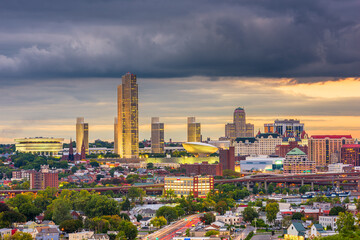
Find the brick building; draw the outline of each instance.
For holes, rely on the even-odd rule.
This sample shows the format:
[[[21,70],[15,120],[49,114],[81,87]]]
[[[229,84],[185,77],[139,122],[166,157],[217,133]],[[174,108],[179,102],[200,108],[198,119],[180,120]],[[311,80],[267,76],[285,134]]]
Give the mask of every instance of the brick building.
[[[210,164],[207,162],[202,162],[201,164],[197,163],[193,164],[181,164],[180,167],[181,169],[185,169],[186,171],[186,175],[188,176],[203,175],[222,176],[222,164]]]
[[[341,163],[346,164],[350,164],[354,166],[360,166],[360,144],[346,144],[341,147]]]
[[[48,166],[41,166],[41,170],[39,172],[33,171],[30,174],[30,189],[45,189],[48,187],[53,187],[58,188],[59,184],[58,178],[58,174],[55,170],[50,170]]]
[[[219,149],[219,161],[222,166],[222,170],[230,169],[231,170],[235,170],[235,148],[233,147],[229,147],[229,149]]]

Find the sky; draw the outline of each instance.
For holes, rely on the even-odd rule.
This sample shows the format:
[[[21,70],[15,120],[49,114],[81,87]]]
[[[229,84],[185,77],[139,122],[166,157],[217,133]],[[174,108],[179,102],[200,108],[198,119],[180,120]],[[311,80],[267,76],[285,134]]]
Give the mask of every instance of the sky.
[[[186,141],[186,116],[195,116],[202,125],[202,136],[214,139],[224,135],[224,124],[231,121],[234,109],[240,106],[245,108],[248,122],[255,124],[255,129],[263,131],[263,124],[272,122],[276,119],[291,118],[300,119],[309,134],[351,134],[355,137],[360,137],[360,2],[356,0],[339,1],[331,0],[272,0],[177,1],[161,0],[101,0],[56,1],[42,0],[15,0],[2,2],[0,13],[0,143],[13,143],[14,138],[44,136],[74,138],[76,117],[84,117],[90,126],[90,139],[113,140],[113,122],[116,115],[116,86],[121,83],[121,76],[128,72],[137,74],[139,87],[139,107],[140,139],[148,139],[150,135],[150,118],[157,115],[165,124],[165,140]]]

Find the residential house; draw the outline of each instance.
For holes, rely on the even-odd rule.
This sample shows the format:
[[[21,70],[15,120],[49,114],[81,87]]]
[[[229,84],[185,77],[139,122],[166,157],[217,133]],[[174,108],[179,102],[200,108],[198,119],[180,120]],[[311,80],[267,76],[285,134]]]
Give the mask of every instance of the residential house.
[[[49,227],[48,226],[46,227],[36,227],[33,232],[33,238],[37,240],[59,240],[59,233],[58,229]]]
[[[79,240],[88,239],[94,235],[94,232],[92,231],[83,231],[85,232],[70,233],[69,236],[69,240]]]
[[[297,222],[293,222],[288,228],[286,234],[284,234],[284,239],[287,240],[304,240],[305,238],[306,230],[302,224],[303,223]]]
[[[223,222],[228,225],[239,225],[242,220],[242,218],[238,213],[234,213],[230,211],[226,211],[226,213],[224,215],[216,216],[216,221],[220,221]]]
[[[139,221],[141,225],[142,228],[147,227],[151,226],[150,225],[150,222],[152,218],[148,217],[146,217],[144,218]]]
[[[89,240],[110,240],[109,236],[106,234],[94,234],[89,238],[87,239]]]

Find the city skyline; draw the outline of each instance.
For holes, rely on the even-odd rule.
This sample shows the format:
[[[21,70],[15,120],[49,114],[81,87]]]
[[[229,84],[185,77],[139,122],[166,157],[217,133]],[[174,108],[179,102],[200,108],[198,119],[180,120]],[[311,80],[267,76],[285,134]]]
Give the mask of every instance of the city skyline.
[[[161,0],[155,2],[137,1],[121,1],[95,2],[90,5],[85,1],[64,1],[50,5],[45,0],[5,2],[0,10],[0,104],[0,143],[12,143],[15,138],[43,136],[75,138],[73,120],[82,115],[91,126],[90,140],[98,139],[113,140],[113,118],[116,114],[116,87],[121,76],[128,71],[137,74],[139,86],[139,139],[150,138],[150,118],[155,115],[160,117],[165,124],[165,140],[171,138],[176,141],[186,141],[186,116],[194,116],[201,122],[203,139],[207,137],[215,138],[224,135],[224,123],[231,122],[233,109],[245,106],[248,121],[254,125],[255,134],[266,123],[276,119],[291,118],[301,119],[308,134],[351,134],[355,137],[360,137],[360,112],[359,43],[359,15],[356,10],[360,7],[359,1],[301,1],[251,2],[185,1],[171,3]]]

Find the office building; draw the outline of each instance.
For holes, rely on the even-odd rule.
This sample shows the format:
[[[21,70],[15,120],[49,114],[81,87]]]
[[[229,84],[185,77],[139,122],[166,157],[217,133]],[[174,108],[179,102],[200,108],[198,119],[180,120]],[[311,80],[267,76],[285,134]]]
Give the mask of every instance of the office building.
[[[122,77],[122,84],[118,85],[117,92],[117,123],[115,123],[115,131],[114,135],[115,149],[114,148],[115,153],[120,155],[120,158],[138,158],[139,152],[139,144],[138,121],[138,88],[136,75],[128,73]]]
[[[299,122],[301,121],[299,120],[290,119],[287,119],[283,120],[276,120],[272,123],[264,124],[264,132],[267,133],[277,133],[283,136],[288,136],[286,135],[292,134],[297,137],[300,137],[302,132],[304,131],[304,124]]]
[[[225,170],[227,169],[235,171],[235,149],[232,145],[229,149],[220,149],[219,152],[219,161],[222,166],[222,169]]]
[[[202,162],[201,164],[197,163],[193,164],[182,164],[180,165],[180,169],[185,169],[186,173],[184,173],[188,176],[205,175],[220,176],[224,175],[222,173],[222,164],[210,164],[207,162]]]
[[[151,120],[151,152],[154,153],[163,154],[164,152],[164,123],[160,123],[159,121],[159,117],[153,117]]]
[[[187,142],[201,142],[201,124],[196,122],[195,117],[188,117],[187,122]]]
[[[324,167],[334,162],[331,160],[332,156],[336,155],[341,152],[341,147],[346,144],[353,144],[354,140],[351,135],[312,135],[308,141],[308,156],[311,161],[315,161],[317,167]]]
[[[260,133],[254,138],[237,138],[233,143],[234,148],[235,146],[235,155],[237,156],[256,155],[270,155],[275,154],[275,152],[276,146],[281,145],[282,141],[282,140],[281,136],[275,133]]]
[[[205,176],[183,177],[179,177],[167,176],[164,181],[165,183],[164,187],[165,193],[170,190],[174,191],[174,194],[179,197],[183,196],[187,196],[191,194],[196,198],[198,197],[205,198],[210,191],[214,189],[214,177],[212,176]]]
[[[58,188],[59,184],[58,178],[58,174],[55,170],[50,170],[48,165],[45,165],[41,166],[41,170],[39,172],[32,170],[30,170],[30,189],[46,189],[47,187],[51,187]]]
[[[239,107],[235,109],[233,116],[233,123],[227,123],[225,126],[225,137],[229,139],[234,140],[235,138],[254,137],[254,125],[249,123],[246,123],[246,116],[244,108]]]
[[[315,161],[313,161],[309,160],[306,153],[302,151],[298,148],[294,148],[286,154],[286,156],[283,162],[283,173],[286,174],[308,174],[315,173]]]
[[[88,123],[85,123],[83,117],[79,117],[77,118],[76,127],[76,151],[77,153],[81,153],[81,150],[83,143],[85,147],[85,151],[88,155],[89,151],[89,127]]]
[[[33,138],[29,138],[15,139],[15,143],[16,151],[20,152],[29,153],[48,156],[52,156],[59,155],[59,152],[61,152],[63,147],[63,143],[64,139],[62,138],[54,138],[40,137],[37,137]]]
[[[304,152],[307,156],[308,152],[308,147],[307,145],[303,146],[299,145],[299,142],[297,141],[291,141],[287,143],[289,144],[283,145],[279,145],[275,147],[275,155],[277,155],[281,157],[285,157],[288,152],[295,148],[297,148]]]
[[[346,144],[341,147],[341,163],[346,164],[350,164],[354,166],[360,166],[360,144]]]

